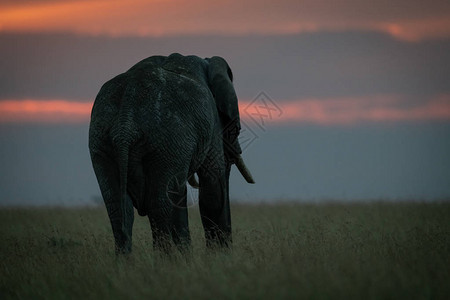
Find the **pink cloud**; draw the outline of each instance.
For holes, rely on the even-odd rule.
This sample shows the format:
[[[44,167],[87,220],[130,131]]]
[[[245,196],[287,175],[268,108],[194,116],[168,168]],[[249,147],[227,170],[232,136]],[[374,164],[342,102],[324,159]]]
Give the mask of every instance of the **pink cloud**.
[[[374,123],[395,122],[438,121],[450,121],[450,94],[435,97],[425,101],[421,101],[415,104],[409,102],[405,96],[394,96],[390,95],[347,98],[321,99],[302,99],[294,101],[274,101],[264,105],[256,101],[240,100],[240,111],[241,119],[246,122],[264,122],[271,125],[284,124],[315,124],[327,126],[340,125],[355,125],[370,122]],[[29,122],[40,123],[89,123],[92,102],[80,102],[64,100],[31,100],[8,100],[0,101],[0,123],[25,123]]]
[[[281,113],[278,117],[274,116],[266,117],[265,122],[274,124],[285,123],[306,123],[324,125],[351,125],[366,122],[389,122],[422,121],[450,120],[450,95],[442,95],[427,101],[423,101],[418,104],[409,104],[406,97],[385,95],[383,96],[373,96],[353,98],[317,99],[304,99],[286,102],[276,101],[276,104],[280,107]],[[261,112],[256,109],[258,102],[241,101],[240,106],[241,118],[246,121],[255,120],[254,116]]]
[[[113,36],[150,36],[198,34],[234,35],[257,34],[292,34],[305,32],[359,30],[374,30],[387,33],[398,39],[416,41],[431,38],[450,38],[450,6],[441,1],[429,2],[403,0],[394,2],[376,1],[345,1],[305,0],[297,1],[285,0],[264,2],[253,0],[246,1],[234,0],[222,2],[200,0],[184,1],[179,0],[167,1],[155,0],[151,1],[143,0],[112,1],[108,0],[92,0],[88,1],[39,1],[22,3],[9,1],[5,4],[0,4],[0,32],[69,32],[93,35],[103,34]]]

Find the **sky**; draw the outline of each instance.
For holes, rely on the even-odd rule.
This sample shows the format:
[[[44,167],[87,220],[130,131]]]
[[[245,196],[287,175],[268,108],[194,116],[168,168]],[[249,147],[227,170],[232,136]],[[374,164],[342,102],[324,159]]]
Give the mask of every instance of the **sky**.
[[[233,70],[243,129],[240,138],[244,151],[243,156],[258,183],[249,186],[234,170],[231,179],[231,201],[259,202],[294,201],[441,200],[450,198],[450,15],[450,3],[446,1],[286,1],[165,1],[121,0],[59,1],[6,0],[0,3],[0,205],[76,205],[90,203],[100,194],[91,165],[87,145],[87,134],[92,103],[102,84],[146,57],[176,52],[207,57],[219,55],[225,58]],[[190,197],[195,198],[195,191],[190,191]]]

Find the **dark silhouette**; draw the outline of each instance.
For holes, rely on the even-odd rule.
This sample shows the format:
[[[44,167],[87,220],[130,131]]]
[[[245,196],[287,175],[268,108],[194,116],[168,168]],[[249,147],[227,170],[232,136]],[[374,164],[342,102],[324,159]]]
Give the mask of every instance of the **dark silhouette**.
[[[226,61],[220,57],[202,59],[196,56],[183,56],[179,54],[173,54],[167,57],[153,56],[139,62],[126,72],[117,76],[104,84],[96,98],[92,111],[89,135],[89,148],[94,169],[109,216],[115,240],[116,253],[127,253],[131,251],[132,229],[134,218],[133,205],[141,216],[148,215],[152,229],[154,246],[167,251],[172,240],[180,249],[188,248],[190,241],[186,204],[187,180],[194,186],[198,186],[193,174],[197,173],[199,179],[199,206],[208,246],[218,245],[227,246],[232,242],[229,197],[229,177],[231,165],[235,163],[248,182],[254,182],[242,159],[238,138],[240,127],[238,101],[232,82],[232,73]]]

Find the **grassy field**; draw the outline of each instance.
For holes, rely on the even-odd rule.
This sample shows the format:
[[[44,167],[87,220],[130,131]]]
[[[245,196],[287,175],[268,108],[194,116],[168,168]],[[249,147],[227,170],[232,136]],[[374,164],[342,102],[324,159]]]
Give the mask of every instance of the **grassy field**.
[[[450,202],[426,204],[421,203],[323,204],[290,204],[251,206],[235,205],[232,209],[234,243],[232,251],[207,251],[204,246],[204,238],[197,207],[190,208],[190,224],[193,242],[192,256],[184,258],[177,253],[169,258],[153,252],[148,219],[136,216],[134,231],[133,254],[127,258],[118,258],[114,256],[112,235],[106,211],[102,208],[66,209],[0,209],[0,299],[18,298],[51,299],[99,299],[145,298],[158,299],[425,299],[450,299]]]

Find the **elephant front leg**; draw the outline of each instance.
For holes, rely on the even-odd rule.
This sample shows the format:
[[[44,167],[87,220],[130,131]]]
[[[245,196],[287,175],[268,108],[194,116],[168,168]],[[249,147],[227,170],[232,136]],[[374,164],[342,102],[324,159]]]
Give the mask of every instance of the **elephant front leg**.
[[[120,186],[119,173],[113,161],[98,155],[92,157],[94,169],[108,214],[112,228],[115,242],[115,250],[116,254],[123,254],[130,253],[132,249],[132,230],[134,219],[134,212],[131,199],[128,196],[123,203],[121,200],[120,193]]]
[[[231,218],[229,197],[228,190],[228,184],[229,168],[224,170],[220,168],[210,168],[208,169],[204,168],[199,174],[200,181],[199,202],[201,216],[202,222],[205,232],[206,243],[208,247],[213,247],[217,246],[226,247],[231,246],[232,239],[231,226]]]

